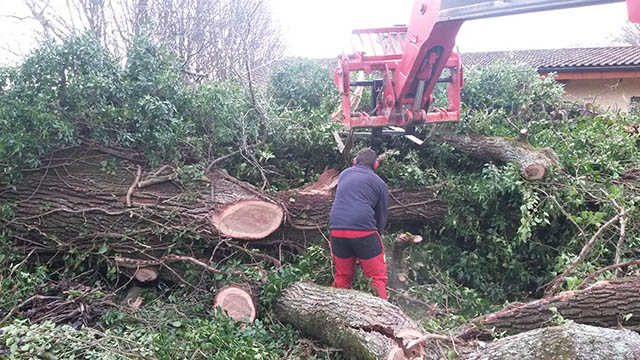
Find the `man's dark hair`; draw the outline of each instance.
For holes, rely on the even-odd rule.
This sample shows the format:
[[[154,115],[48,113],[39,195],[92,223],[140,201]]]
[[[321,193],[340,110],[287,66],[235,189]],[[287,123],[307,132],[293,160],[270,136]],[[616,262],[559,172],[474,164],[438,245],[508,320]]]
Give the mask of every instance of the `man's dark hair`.
[[[369,167],[373,169],[377,158],[375,151],[370,148],[365,148],[361,150],[360,150],[356,156],[355,160],[357,165],[364,165]]]

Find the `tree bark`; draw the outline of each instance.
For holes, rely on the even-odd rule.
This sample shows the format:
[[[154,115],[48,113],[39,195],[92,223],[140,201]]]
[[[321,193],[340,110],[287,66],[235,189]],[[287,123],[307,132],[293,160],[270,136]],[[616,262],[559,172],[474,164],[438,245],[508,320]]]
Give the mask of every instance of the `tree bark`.
[[[405,347],[405,342],[420,337],[422,333],[414,322],[410,319],[396,306],[378,297],[358,291],[326,287],[310,283],[299,282],[284,290],[276,305],[276,312],[280,320],[293,325],[307,334],[323,341],[327,344],[343,349],[346,355],[359,359],[378,359],[382,360],[393,359],[415,359],[421,356],[431,356],[423,346],[415,346],[409,349]]]
[[[45,158],[42,167],[25,171],[23,179],[15,189],[7,187],[0,188],[0,203],[12,204],[13,218],[0,220],[11,231],[23,249],[52,254],[71,252],[88,253],[111,258],[115,255],[130,256],[146,260],[156,260],[167,253],[172,242],[182,239],[188,242],[185,246],[194,249],[216,243],[221,236],[249,239],[263,238],[280,226],[285,214],[290,225],[298,229],[317,230],[325,226],[328,220],[338,174],[337,170],[328,170],[317,182],[305,187],[285,192],[273,197],[244,182],[227,175],[223,170],[215,169],[208,173],[207,180],[178,177],[178,172],[167,166],[157,169],[141,169],[136,153],[82,146],[55,151]],[[447,208],[430,189],[414,190],[392,189],[389,210],[389,222],[398,224],[407,222],[436,223],[444,218]],[[236,226],[237,222],[243,222],[242,232],[228,230],[229,225]],[[238,216],[237,205],[249,211]],[[221,218],[232,220],[222,226]],[[260,227],[265,224],[270,225],[266,230]]]
[[[325,287],[310,283],[297,283],[284,290],[276,305],[276,313],[280,320],[293,325],[307,334],[323,341],[331,346],[343,349],[346,355],[359,359],[374,359],[378,360],[415,358],[424,354],[425,349],[418,345],[408,350],[403,342],[422,335],[415,323],[410,319],[396,306],[378,297],[359,291]]]
[[[464,330],[460,336],[465,339],[474,338],[490,338],[489,330],[514,334],[551,325],[554,319],[560,321],[564,319],[584,324],[610,328],[624,327],[636,331],[640,330],[640,278],[634,277],[599,281],[586,289],[577,291],[567,291],[550,298],[542,299],[527,303],[515,303],[498,312],[483,316],[472,320],[472,326]]]
[[[456,150],[465,153],[471,157],[485,161],[516,162],[520,164],[521,175],[526,179],[531,180],[536,180],[542,178],[549,169],[551,167],[559,164],[559,160],[553,149],[549,148],[538,148],[534,147],[525,140],[513,139],[501,137],[492,137],[477,135],[467,135],[444,132],[437,135],[440,140],[451,146]]]
[[[303,187],[279,193],[280,198],[285,202],[289,215],[289,224],[297,229],[310,230],[324,227],[328,223],[329,215],[335,194],[339,173],[337,169],[327,169],[320,176],[317,181]],[[388,222],[393,224],[412,223],[424,223],[437,225],[441,223],[448,210],[446,204],[437,198],[435,193],[432,189],[426,188],[415,190],[397,189],[390,189]]]
[[[129,159],[106,154],[99,150],[83,147],[75,147],[52,153],[42,168],[25,171],[23,179],[15,189],[5,188],[0,191],[0,202],[13,204],[14,217],[3,222],[24,245],[39,251],[59,252],[74,251],[102,254],[154,254],[163,253],[169,241],[181,235],[204,242],[217,240],[218,235],[211,217],[227,205],[247,200],[277,208],[281,206],[279,200],[263,193],[251,185],[237,180],[218,168],[209,173],[207,181],[197,180],[182,183],[168,179],[131,191],[132,186],[137,178],[134,164]],[[154,177],[154,173],[150,171],[143,175],[143,181]],[[132,206],[127,207],[128,199]]]
[[[497,340],[480,349],[462,358],[464,360],[482,360],[489,359],[500,360],[504,359],[533,360],[562,359],[587,360],[617,360],[640,359],[640,335],[628,330],[621,330],[605,329],[592,326],[576,324],[568,324],[561,326],[557,326],[539,329]]]

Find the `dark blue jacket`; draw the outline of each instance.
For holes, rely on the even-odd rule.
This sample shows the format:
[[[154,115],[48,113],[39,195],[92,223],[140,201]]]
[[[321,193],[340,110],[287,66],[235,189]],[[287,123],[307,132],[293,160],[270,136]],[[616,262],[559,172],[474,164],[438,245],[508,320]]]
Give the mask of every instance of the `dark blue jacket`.
[[[340,173],[335,197],[330,214],[330,230],[378,230],[382,234],[387,221],[388,198],[389,194],[387,184],[370,168],[363,165],[357,165],[346,169]]]

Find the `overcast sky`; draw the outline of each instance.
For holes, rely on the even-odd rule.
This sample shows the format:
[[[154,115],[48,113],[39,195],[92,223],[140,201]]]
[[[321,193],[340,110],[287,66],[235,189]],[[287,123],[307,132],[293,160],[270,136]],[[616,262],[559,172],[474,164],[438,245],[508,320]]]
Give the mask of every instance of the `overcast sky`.
[[[610,44],[611,38],[626,21],[627,15],[625,2],[619,3],[512,16],[471,21],[464,23],[457,38],[457,44],[461,52],[554,48],[571,47],[605,46]],[[311,57],[335,57],[344,49],[350,52],[350,33],[352,29],[389,26],[397,24],[407,24],[409,20],[412,0],[272,0],[272,9],[276,18],[280,21],[292,55]]]
[[[625,3],[605,5],[471,21],[464,24],[457,38],[458,49],[462,52],[596,46],[610,45],[613,36],[625,22],[627,17]],[[412,0],[270,0],[272,13],[281,26],[288,49],[288,55],[321,58],[335,57],[344,50],[350,52],[350,34],[352,29],[387,26],[408,23]],[[16,53],[25,53],[35,45],[31,35],[35,26],[29,26],[29,22],[19,21],[2,15],[28,16],[28,11],[21,0],[0,0],[0,44]],[[5,50],[0,50],[0,63],[16,57]],[[52,4],[59,3],[62,7],[65,0],[53,0]]]

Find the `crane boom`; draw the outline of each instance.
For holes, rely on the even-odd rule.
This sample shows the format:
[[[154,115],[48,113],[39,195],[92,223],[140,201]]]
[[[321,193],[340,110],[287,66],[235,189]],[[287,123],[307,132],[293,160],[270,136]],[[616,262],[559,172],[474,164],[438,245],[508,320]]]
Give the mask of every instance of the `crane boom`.
[[[511,15],[525,13],[572,8],[612,3],[623,2],[625,0],[499,0],[495,1],[477,0],[443,0],[438,16],[440,21],[466,20],[470,20]]]
[[[344,129],[370,127],[380,135],[383,127],[403,128],[408,135],[417,124],[460,121],[460,92],[463,86],[463,74],[460,56],[453,51],[456,36],[461,25],[467,20],[510,15],[515,14],[620,2],[625,0],[414,0],[409,25],[375,29],[354,30],[353,34],[367,50],[357,51],[350,55],[342,54],[334,75],[335,82],[342,95],[342,108]],[[372,113],[352,111],[350,94],[352,86],[371,86]],[[432,93],[438,81],[448,83],[448,107],[432,109],[433,100]],[[383,79],[350,82],[351,71],[377,72]],[[626,0],[630,20],[640,23],[640,0]],[[442,77],[443,69],[448,69],[446,76]]]

